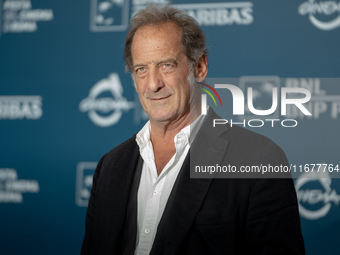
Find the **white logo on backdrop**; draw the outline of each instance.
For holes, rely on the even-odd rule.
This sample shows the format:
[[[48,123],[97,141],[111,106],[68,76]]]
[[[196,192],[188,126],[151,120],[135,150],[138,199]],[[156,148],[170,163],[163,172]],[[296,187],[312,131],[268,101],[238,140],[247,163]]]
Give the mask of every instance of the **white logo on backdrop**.
[[[77,164],[76,181],[76,186],[75,201],[76,205],[80,206],[81,207],[85,207],[89,204],[88,203],[90,197],[92,185],[93,176],[97,165],[97,162],[80,162]]]
[[[87,112],[90,119],[93,123],[101,127],[108,127],[114,125],[118,123],[124,111],[126,112],[131,109],[135,107],[135,102],[128,102],[126,98],[123,95],[123,88],[121,82],[117,73],[112,73],[105,79],[100,80],[93,86],[89,92],[89,96],[81,101],[79,105],[80,112]],[[101,94],[105,92],[109,92],[113,96],[107,97],[99,97],[100,93]],[[111,113],[110,115],[104,116],[97,113],[99,112],[106,114]]]
[[[312,24],[319,29],[324,30],[331,30],[336,28],[340,26],[340,2],[332,1],[321,1],[317,2],[314,0],[310,0],[308,1],[303,3],[299,6],[298,10],[299,14],[303,16],[308,14],[309,19]],[[327,16],[337,16],[331,20],[327,21],[320,20],[315,16],[317,15],[321,16],[322,15]]]
[[[23,203],[23,198],[22,193],[38,193],[40,189],[39,184],[37,180],[30,180],[18,179],[17,170],[10,168],[0,168],[0,203]]]
[[[276,87],[280,92],[280,86],[288,88],[303,88],[308,90],[311,94],[311,98],[308,103],[304,103],[304,107],[313,115],[307,116],[298,108],[293,104],[287,104],[286,109],[286,117],[290,119],[318,119],[324,115],[328,115],[332,119],[337,119],[340,114],[340,95],[328,94],[330,89],[331,91],[338,90],[340,81],[340,79],[336,78],[283,78],[281,79],[277,76],[245,76],[240,78],[239,83],[239,87],[245,92],[247,91],[247,87],[253,87],[253,97],[254,107],[259,110],[269,109],[273,102],[272,90]],[[242,118],[248,119],[253,117],[248,108],[245,104],[245,112],[248,113],[244,116],[239,116],[240,120]],[[280,105],[277,109],[270,117],[277,118],[279,117],[279,111]],[[289,93],[289,97],[299,98],[299,93]],[[262,116],[257,116],[258,119],[263,119],[268,118],[268,116],[260,117]]]
[[[336,190],[331,188],[332,179],[331,178],[328,171],[320,170],[320,172],[306,172],[302,174],[298,178],[295,183],[295,187],[297,192],[297,196],[299,203],[299,211],[301,215],[305,218],[309,220],[316,220],[326,216],[331,209],[332,203],[338,205],[340,200],[340,196],[337,194]],[[319,182],[324,190],[318,189],[303,189],[303,186],[310,182]],[[319,203],[323,203],[323,205],[320,209],[312,210],[307,209],[300,203],[306,203],[310,205],[315,205]]]
[[[269,109],[272,103],[272,92],[274,87],[280,90],[280,78],[277,76],[243,76],[245,77],[240,77],[239,86],[244,92],[247,91],[247,87],[253,87],[253,100],[255,108],[259,110]],[[245,104],[245,110],[246,114],[243,116],[239,116],[240,119],[251,119],[253,116],[250,111],[247,104]],[[275,111],[273,114],[264,116],[257,116],[258,119],[267,119],[270,117],[275,119],[279,119],[279,111]],[[264,102],[269,102],[269,105],[264,105]]]
[[[201,26],[213,26],[238,25],[248,25],[253,23],[253,2],[221,2],[219,3],[200,3],[194,4],[190,3],[186,4],[174,4],[173,7],[186,11],[191,16],[196,19]],[[93,32],[109,32],[124,31],[128,29],[129,17],[129,1],[115,0],[91,0],[90,29]],[[131,18],[140,10],[145,8],[150,3],[162,6],[168,4],[169,0],[132,0],[131,6],[130,17]]]
[[[36,32],[38,28],[37,22],[44,21],[52,21],[54,17],[53,10],[51,9],[32,9],[32,4],[30,0],[5,0],[2,5],[3,15],[2,24],[2,33],[17,33],[32,32]],[[1,6],[0,7],[1,12]],[[1,5],[1,0],[0,4]]]
[[[191,4],[178,4],[173,6],[179,9],[187,11],[189,15],[196,19],[198,23],[202,26],[212,26],[237,25],[250,25],[254,19],[252,15],[253,11],[253,3],[249,2],[226,2],[224,3],[213,3]]]
[[[0,119],[8,119],[12,120],[19,119],[31,119],[35,120],[39,119],[43,115],[42,104],[42,96],[0,96]]]
[[[129,18],[129,1],[119,0],[91,0],[90,27],[91,32],[111,32],[124,31],[128,28]]]
[[[298,108],[293,105],[287,105],[287,115],[285,115],[289,118],[312,119],[318,119],[324,115],[328,115],[333,119],[337,119],[340,113],[340,95],[328,94],[329,92],[326,90],[338,91],[340,79],[336,78],[285,78],[285,87],[300,88],[304,88],[311,92],[311,100],[304,104],[307,110],[311,112],[313,116],[305,116]]]

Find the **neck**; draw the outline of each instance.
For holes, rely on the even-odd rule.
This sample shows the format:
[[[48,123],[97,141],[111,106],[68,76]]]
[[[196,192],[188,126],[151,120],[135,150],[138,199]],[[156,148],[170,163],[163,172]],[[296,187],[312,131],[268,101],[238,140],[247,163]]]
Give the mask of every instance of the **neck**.
[[[160,141],[173,141],[174,137],[184,128],[197,119],[197,118],[200,114],[200,108],[198,107],[192,107],[192,109],[188,109],[187,113],[176,120],[169,121],[165,122],[157,122],[150,120],[151,127],[150,136],[152,142],[157,140]]]

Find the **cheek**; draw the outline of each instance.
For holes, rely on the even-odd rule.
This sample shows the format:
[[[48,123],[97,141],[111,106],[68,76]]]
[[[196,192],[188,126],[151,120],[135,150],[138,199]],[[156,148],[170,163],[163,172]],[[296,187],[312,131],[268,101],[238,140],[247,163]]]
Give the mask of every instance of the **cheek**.
[[[144,92],[143,85],[142,81],[137,81],[134,83],[136,91],[139,95],[140,96],[142,96]]]
[[[190,85],[187,81],[184,85],[184,86],[182,90],[182,94],[183,94],[182,96],[186,98],[190,98],[190,92],[191,94],[190,89]]]

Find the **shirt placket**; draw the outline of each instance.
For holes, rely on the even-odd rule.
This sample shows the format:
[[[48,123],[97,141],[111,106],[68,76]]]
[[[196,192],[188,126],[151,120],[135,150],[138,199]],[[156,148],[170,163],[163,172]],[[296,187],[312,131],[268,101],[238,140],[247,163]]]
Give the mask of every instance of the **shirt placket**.
[[[182,154],[188,139],[183,131],[176,136],[174,141],[176,149],[175,155],[170,160],[161,173],[158,177],[153,153],[147,153],[143,154],[147,167],[150,172],[153,184],[147,199],[143,223],[140,233],[137,255],[146,255],[150,252],[157,229],[157,221],[159,217],[159,210],[161,202],[162,194],[162,190],[168,174],[171,169],[178,159],[178,155]],[[151,152],[153,150],[151,142],[149,140],[150,144],[147,144],[148,150],[145,151]]]
[[[140,237],[139,246],[139,254],[147,254],[150,249],[152,244],[152,240],[156,233],[156,221],[158,216],[162,190],[166,177],[166,176],[155,182],[150,191],[147,202],[145,210],[145,214]]]

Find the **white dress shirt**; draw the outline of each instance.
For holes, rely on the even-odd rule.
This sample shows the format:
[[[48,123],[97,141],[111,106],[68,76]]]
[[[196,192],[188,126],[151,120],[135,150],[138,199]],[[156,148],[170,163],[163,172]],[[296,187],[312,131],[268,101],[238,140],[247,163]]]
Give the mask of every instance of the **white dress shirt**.
[[[201,115],[191,124],[184,128],[175,136],[174,141],[176,152],[174,155],[166,165],[158,177],[155,161],[153,147],[150,138],[150,132],[151,126],[149,120],[137,135],[136,137],[136,141],[139,147],[141,157],[144,159],[138,193],[137,237],[136,244],[135,255],[147,255],[150,253],[157,229],[159,223],[168,199],[178,174],[189,150],[190,146],[202,124],[204,120],[205,115]]]

